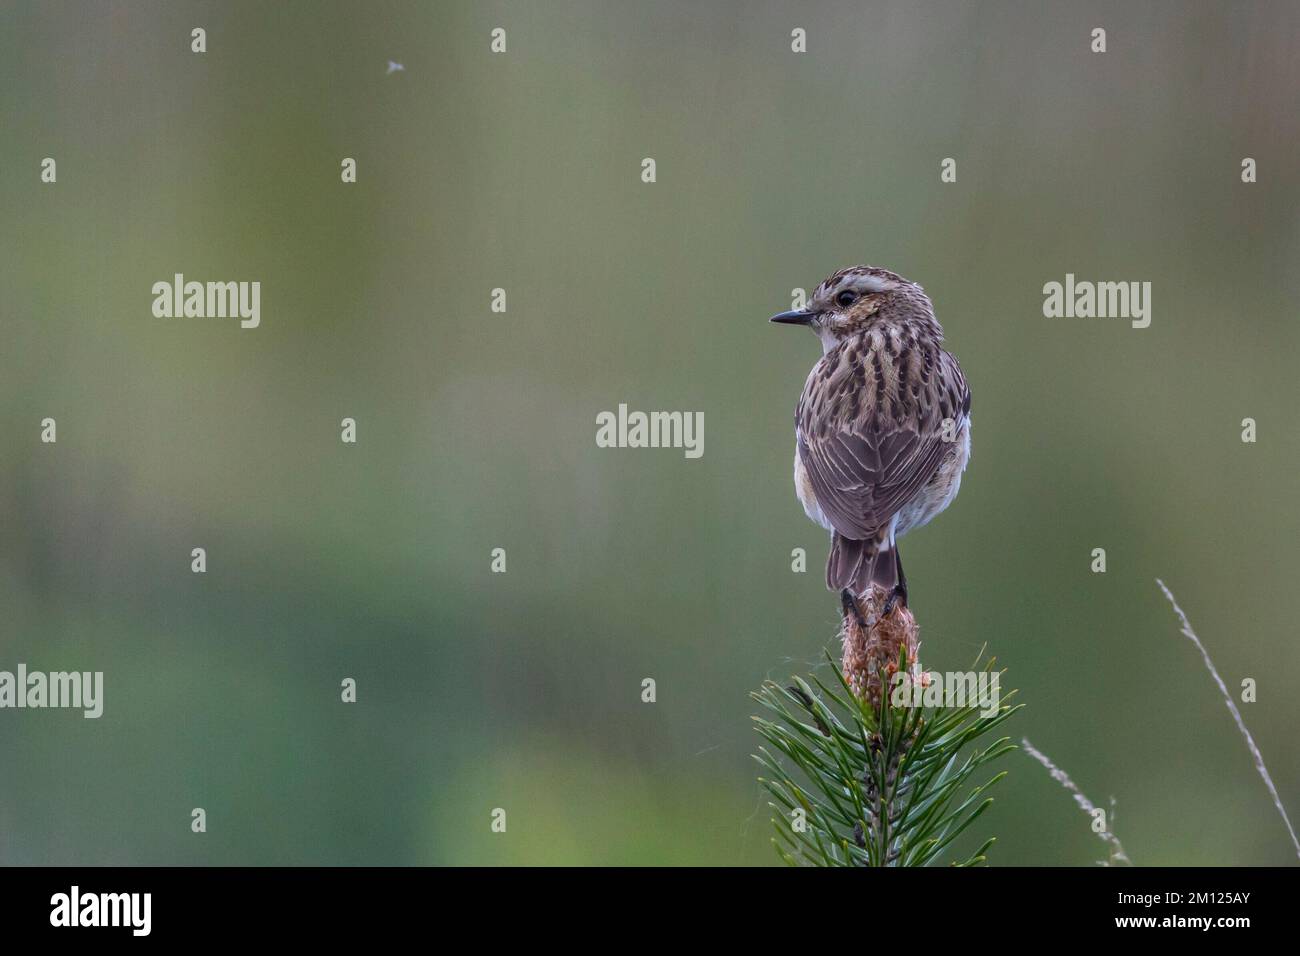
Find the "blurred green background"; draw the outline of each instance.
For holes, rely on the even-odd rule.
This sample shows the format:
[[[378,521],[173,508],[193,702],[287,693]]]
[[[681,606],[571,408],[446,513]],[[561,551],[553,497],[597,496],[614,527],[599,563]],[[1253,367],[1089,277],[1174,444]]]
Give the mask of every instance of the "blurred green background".
[[[1007,728],[1053,756],[1095,801],[1119,800],[1115,829],[1138,864],[1287,864],[1295,855],[1216,690],[1153,581],[1167,580],[1232,687],[1255,677],[1259,701],[1243,708],[1288,807],[1300,814],[1297,441],[1295,424],[1300,180],[1298,10],[1293,3],[594,3],[18,3],[0,9],[0,435],[0,668],[104,670],[106,711],[97,722],[68,711],[0,711],[0,864],[772,864],[747,693],[763,680],[818,669],[835,636],[838,606],[821,581],[827,541],[793,499],[792,407],[819,348],[812,336],[765,321],[836,268],[866,261],[923,283],[973,386],[973,459],[956,506],[903,545],[928,668],[965,669],[986,642],[1028,706]],[[1106,851],[1066,793],[1022,753],[1009,755],[995,805],[970,835],[997,834],[992,863],[1089,865]],[[195,280],[260,280],[262,327],[244,332],[234,320],[154,319],[150,286],[179,272]],[[596,448],[595,414],[618,407],[703,411],[706,453]],[[1152,282],[1153,322],[1043,318],[1041,288],[1065,277]],[[357,445],[339,442],[342,417],[358,420]],[[208,833],[190,833],[190,808],[207,809]],[[38,181],[44,156],[58,160],[57,185]],[[339,182],[342,157],[357,158],[357,184]],[[507,29],[508,53],[488,52],[493,27]],[[807,29],[809,53],[790,53],[792,28]],[[340,704],[339,683],[356,677],[358,703]],[[508,573],[488,573],[494,547],[507,549]],[[492,808],[508,810],[507,834],[489,832]],[[1108,53],[1089,52],[1094,26],[1108,30]],[[45,416],[58,420],[58,444],[38,440]],[[640,702],[641,678],[657,679],[658,703]],[[808,549],[809,573],[790,572],[794,547]],[[1258,160],[1259,183],[1239,181],[1245,156]],[[1089,573],[1094,547],[1107,549],[1108,573]],[[207,29],[207,54],[189,52],[194,26]],[[492,288],[507,289],[508,313],[489,311]],[[641,158],[656,158],[658,182],[640,182]],[[957,159],[958,182],[940,183],[942,158]],[[207,548],[208,573],[190,573],[195,546]],[[1239,440],[1245,416],[1258,420],[1258,443]]]

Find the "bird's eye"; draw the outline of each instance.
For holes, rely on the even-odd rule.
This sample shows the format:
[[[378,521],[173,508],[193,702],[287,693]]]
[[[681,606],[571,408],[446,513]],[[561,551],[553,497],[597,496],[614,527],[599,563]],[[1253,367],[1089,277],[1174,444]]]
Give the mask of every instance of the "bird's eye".
[[[852,305],[859,297],[855,291],[850,290],[846,290],[841,292],[837,295],[835,300],[840,307],[846,308]]]

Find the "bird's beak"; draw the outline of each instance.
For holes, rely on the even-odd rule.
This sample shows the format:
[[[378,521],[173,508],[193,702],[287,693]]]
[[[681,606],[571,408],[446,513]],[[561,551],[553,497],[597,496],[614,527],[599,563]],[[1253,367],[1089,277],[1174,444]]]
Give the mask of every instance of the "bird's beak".
[[[775,323],[799,325],[811,325],[816,318],[818,313],[807,310],[793,310],[780,313],[771,317],[770,321]]]

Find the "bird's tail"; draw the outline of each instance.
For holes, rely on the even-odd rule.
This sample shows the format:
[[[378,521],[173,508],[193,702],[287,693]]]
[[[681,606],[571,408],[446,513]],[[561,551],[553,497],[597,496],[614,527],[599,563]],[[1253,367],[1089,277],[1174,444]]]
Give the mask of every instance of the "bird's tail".
[[[828,588],[834,591],[849,589],[854,595],[862,597],[874,583],[887,591],[892,591],[901,581],[897,548],[886,531],[874,538],[865,540],[852,540],[834,532],[827,564],[826,579]]]

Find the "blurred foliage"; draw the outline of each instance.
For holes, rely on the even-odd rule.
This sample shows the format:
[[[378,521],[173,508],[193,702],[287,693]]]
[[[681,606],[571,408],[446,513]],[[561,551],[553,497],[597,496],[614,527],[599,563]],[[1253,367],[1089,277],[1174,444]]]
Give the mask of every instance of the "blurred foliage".
[[[18,2],[0,6],[0,318],[0,608],[0,666],[105,671],[105,715],[0,711],[0,863],[774,863],[750,761],[749,690],[773,673],[817,671],[838,619],[818,567],[827,544],[791,494],[791,412],[818,345],[765,319],[836,268],[865,261],[923,283],[974,388],[973,458],[956,505],[902,545],[930,668],[962,666],[987,641],[1014,671],[1030,707],[1016,724],[1099,799],[1118,797],[1129,852],[1149,865],[1289,863],[1279,820],[1151,581],[1159,575],[1176,591],[1231,686],[1255,676],[1260,698],[1245,714],[1289,806],[1300,800],[1293,734],[1300,719],[1297,438],[1292,419],[1300,273],[1297,8],[1293,3],[828,3],[443,2]],[[1096,841],[1049,778],[1027,763],[982,818],[1004,864],[1088,864]],[[262,283],[262,326],[151,317],[151,283],[175,274]],[[705,412],[705,455],[596,448],[595,415],[618,406]],[[1041,286],[1065,276],[1153,282],[1153,324],[1043,318]],[[1090,28],[1108,28],[1109,53],[1088,52]],[[491,548],[507,549],[509,573],[488,574]],[[809,53],[789,53],[792,27],[808,29]],[[1241,157],[1258,159],[1259,183],[1240,183]],[[358,420],[358,445],[339,443],[342,417]],[[189,833],[193,806],[208,809],[209,833]],[[508,54],[488,52],[494,26],[508,28]],[[58,184],[38,182],[44,156],[58,158]],[[43,417],[58,419],[58,444],[38,442]],[[358,159],[358,183],[339,183],[342,157]],[[338,702],[342,677],[357,678],[358,703]],[[208,53],[188,51],[193,26],[208,29]],[[202,545],[209,572],[190,574],[189,549]],[[1108,573],[1089,573],[1092,548],[1107,548]],[[509,312],[488,311],[494,287],[508,289]],[[1256,445],[1238,439],[1244,416],[1260,423]],[[793,548],[808,550],[809,573],[790,573]],[[939,182],[942,158],[957,158],[957,183]],[[658,182],[639,181],[644,156],[657,158]],[[508,810],[508,833],[490,832],[494,807]],[[644,677],[657,680],[657,703],[640,702]]]

